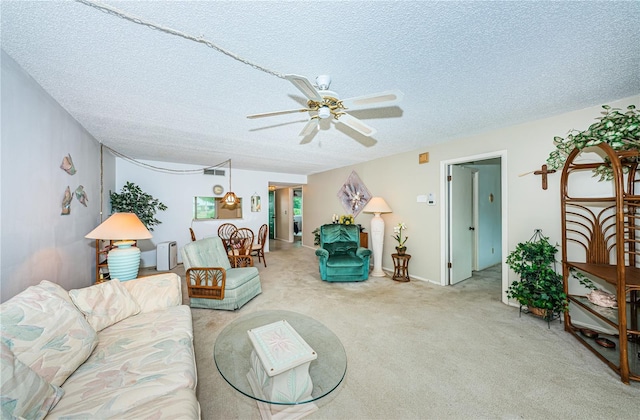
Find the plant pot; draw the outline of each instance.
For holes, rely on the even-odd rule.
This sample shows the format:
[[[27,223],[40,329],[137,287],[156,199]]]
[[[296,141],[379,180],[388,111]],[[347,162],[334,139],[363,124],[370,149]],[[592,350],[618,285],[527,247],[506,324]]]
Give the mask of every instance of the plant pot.
[[[528,306],[528,311],[534,315],[545,318],[547,315],[547,310],[545,309],[535,307],[531,306]]]
[[[400,255],[405,255],[406,251],[406,246],[401,246],[403,247],[396,247],[397,254]]]

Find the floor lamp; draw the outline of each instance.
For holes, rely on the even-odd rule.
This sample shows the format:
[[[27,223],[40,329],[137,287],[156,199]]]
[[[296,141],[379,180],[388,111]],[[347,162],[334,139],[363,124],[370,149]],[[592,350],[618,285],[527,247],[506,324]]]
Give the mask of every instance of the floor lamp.
[[[135,240],[152,238],[151,234],[135,213],[123,213],[113,214],[95,229],[84,237],[92,239],[117,240],[112,244],[116,247],[109,251],[107,258],[107,262],[111,279],[117,279],[121,281],[136,279],[140,263],[140,249],[134,246]]]
[[[389,213],[393,211],[391,209],[382,197],[373,197],[365,206],[362,211],[366,213],[373,213],[374,215],[371,221],[371,242],[373,250],[373,260],[374,264],[373,271],[369,274],[374,277],[384,277],[385,273],[382,269],[382,256],[384,233],[384,221],[380,215],[383,213]]]

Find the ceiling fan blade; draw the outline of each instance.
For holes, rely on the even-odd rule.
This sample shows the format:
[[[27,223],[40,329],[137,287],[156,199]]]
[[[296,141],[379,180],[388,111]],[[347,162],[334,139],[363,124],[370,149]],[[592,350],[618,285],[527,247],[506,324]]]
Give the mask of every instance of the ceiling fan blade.
[[[342,113],[337,120],[337,123],[341,123],[349,127],[365,136],[369,137],[375,134],[378,131],[372,127],[371,127],[364,123],[360,120],[346,113]]]
[[[297,88],[310,100],[318,102],[322,102],[322,98],[316,89],[311,83],[308,79],[302,76],[296,75],[290,74],[292,75],[284,75],[285,79],[289,80]]]
[[[404,95],[400,90],[390,90],[388,91],[344,99],[342,102],[346,109],[372,108],[393,106],[401,101]]]
[[[319,129],[319,123],[318,118],[311,118],[307,123],[303,129],[300,133],[299,136],[307,136],[312,133],[316,130]]]
[[[287,110],[281,111],[277,111],[265,113],[248,115],[247,118],[251,119],[281,115],[293,113],[304,112],[312,111],[310,109],[304,108],[305,109]]]

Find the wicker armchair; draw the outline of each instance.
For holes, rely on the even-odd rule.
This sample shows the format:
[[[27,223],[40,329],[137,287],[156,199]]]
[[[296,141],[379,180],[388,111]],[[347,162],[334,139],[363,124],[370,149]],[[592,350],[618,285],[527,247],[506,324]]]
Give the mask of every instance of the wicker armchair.
[[[191,307],[200,308],[231,310],[238,309],[256,296],[261,293],[261,284],[257,268],[250,266],[244,266],[240,261],[233,267],[229,260],[236,258],[240,259],[251,258],[250,256],[229,256],[221,239],[217,237],[210,237],[188,243],[182,249],[183,264],[186,270],[186,281]]]
[[[254,239],[254,235],[252,230],[248,228],[240,228],[233,232],[229,240],[230,251],[228,251],[230,262],[232,267],[242,267],[253,266],[253,259],[251,255],[251,252]]]
[[[219,226],[218,231],[218,237],[222,239],[224,245],[227,250],[230,250],[230,239],[232,235],[237,229],[235,225],[231,223],[224,223]]]

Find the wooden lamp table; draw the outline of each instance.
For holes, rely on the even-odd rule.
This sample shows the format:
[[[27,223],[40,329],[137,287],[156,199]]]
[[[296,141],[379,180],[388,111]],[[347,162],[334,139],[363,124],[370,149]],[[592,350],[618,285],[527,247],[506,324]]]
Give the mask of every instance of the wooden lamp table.
[[[392,256],[394,267],[394,273],[392,277],[393,280],[402,282],[406,282],[410,281],[408,269],[408,263],[412,256],[408,254],[400,255],[395,252]]]

